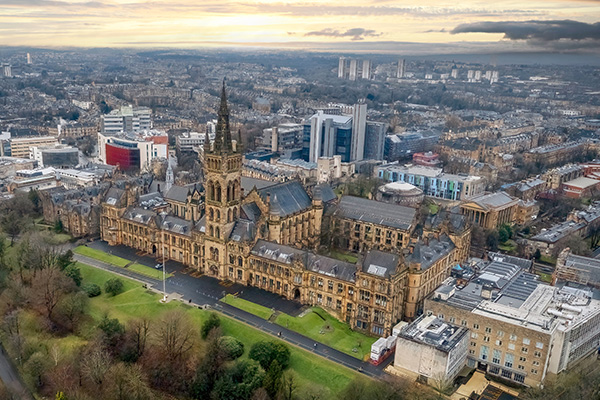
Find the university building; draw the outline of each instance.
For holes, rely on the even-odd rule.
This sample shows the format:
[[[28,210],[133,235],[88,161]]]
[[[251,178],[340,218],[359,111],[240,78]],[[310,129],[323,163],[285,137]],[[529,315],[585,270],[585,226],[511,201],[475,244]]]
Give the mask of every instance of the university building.
[[[470,228],[459,214],[439,215],[435,221],[430,221],[420,235],[415,235],[415,209],[347,196],[339,200],[328,185],[318,185],[309,191],[299,181],[269,182],[242,178],[242,148],[234,145],[230,130],[228,109],[223,88],[214,144],[204,143],[204,185],[172,186],[164,196],[160,192],[139,193],[139,187],[110,187],[101,206],[100,229],[102,239],[113,245],[124,244],[158,258],[165,256],[213,277],[260,288],[309,305],[318,305],[355,328],[376,335],[389,335],[394,325],[401,319],[412,319],[422,311],[424,298],[447,278],[455,265],[465,260],[469,250]],[[356,262],[347,262],[315,253],[326,238],[345,246],[360,253]],[[344,242],[342,238],[350,236],[351,240]]]

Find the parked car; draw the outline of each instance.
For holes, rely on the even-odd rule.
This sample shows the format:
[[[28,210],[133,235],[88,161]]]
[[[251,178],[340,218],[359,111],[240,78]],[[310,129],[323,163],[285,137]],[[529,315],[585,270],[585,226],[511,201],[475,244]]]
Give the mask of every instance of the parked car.
[[[161,263],[157,263],[159,264],[156,264],[154,268],[157,269],[161,269],[163,268],[163,264]]]

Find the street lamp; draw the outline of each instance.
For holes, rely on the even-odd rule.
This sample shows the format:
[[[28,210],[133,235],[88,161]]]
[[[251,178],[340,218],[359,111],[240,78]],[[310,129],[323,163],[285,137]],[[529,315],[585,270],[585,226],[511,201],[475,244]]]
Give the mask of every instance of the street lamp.
[[[162,233],[162,229],[161,228],[162,246],[162,252],[163,258],[162,262],[163,282],[163,297],[162,301],[166,303],[167,299],[166,288],[166,278],[165,265],[166,267],[165,252],[164,233]],[[163,222],[166,214],[167,213],[163,211],[161,214],[162,218],[163,216]]]

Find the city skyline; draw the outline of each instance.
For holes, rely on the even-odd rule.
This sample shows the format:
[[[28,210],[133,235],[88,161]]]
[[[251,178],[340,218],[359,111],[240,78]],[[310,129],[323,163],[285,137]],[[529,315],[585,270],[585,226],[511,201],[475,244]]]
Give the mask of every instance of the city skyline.
[[[526,3],[512,1],[492,5],[476,0],[462,1],[459,7],[447,1],[431,1],[424,5],[414,0],[400,4],[385,0],[362,2],[351,0],[341,5],[330,1],[263,1],[237,2],[233,1],[196,3],[188,0],[173,2],[102,0],[95,1],[15,0],[0,0],[0,45],[58,47],[250,47],[336,51],[358,51],[385,52],[404,51],[408,54],[503,51],[597,52],[600,47],[600,2],[591,0],[530,1]]]

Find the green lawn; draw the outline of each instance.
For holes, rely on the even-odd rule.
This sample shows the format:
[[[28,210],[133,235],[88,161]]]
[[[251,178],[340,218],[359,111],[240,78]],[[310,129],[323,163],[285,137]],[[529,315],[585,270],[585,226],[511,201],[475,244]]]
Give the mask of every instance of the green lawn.
[[[350,263],[355,263],[358,261],[358,257],[351,253],[348,253],[337,250],[331,250],[329,256],[336,259]]]
[[[365,359],[370,353],[371,346],[378,338],[368,336],[350,329],[349,325],[338,320],[320,308],[314,307],[311,311],[301,317],[295,317],[285,314],[280,314],[275,321],[276,324],[290,329],[319,342],[360,359]]]
[[[439,210],[439,206],[435,203],[434,204],[433,202],[428,204],[428,208],[431,215],[433,215],[437,214]]]
[[[539,260],[539,262],[544,264],[551,265],[556,265],[556,259],[550,256],[544,255],[542,255]]]
[[[114,297],[104,293],[97,297],[91,299],[91,314],[97,321],[106,313],[113,318],[117,318],[122,322],[144,315],[154,320],[158,319],[166,310],[179,308],[188,314],[191,319],[199,328],[210,312],[187,306],[180,302],[175,301],[165,304],[158,303],[162,295],[150,291],[143,288],[141,283],[120,277],[124,284],[124,292]],[[333,398],[348,385],[348,383],[361,375],[356,372],[329,361],[302,349],[289,345],[291,353],[290,368],[296,373],[299,390],[306,385],[319,385],[325,388],[326,392],[322,398]],[[247,357],[248,351],[254,343],[264,340],[278,340],[272,336],[236,320],[221,315],[221,326],[224,335],[232,335],[245,344],[245,354],[241,357]],[[95,283],[103,288],[104,284],[109,278],[113,278],[115,274],[78,263],[85,283]]]
[[[234,296],[229,294],[220,300],[220,301],[255,315],[266,320],[270,318],[273,313],[271,309],[240,298]]]
[[[551,283],[552,281],[552,275],[550,274],[548,274],[540,272],[537,274],[542,282]]]
[[[95,249],[85,246],[77,246],[72,252],[79,254],[102,261],[116,266],[123,267],[131,262],[130,261],[116,256],[111,255],[100,250]]]
[[[515,241],[511,240],[507,240],[507,241],[503,243],[498,246],[499,249],[505,252],[510,253],[516,250],[517,249],[517,245]]]
[[[72,251],[75,253],[108,263],[109,264],[120,267],[125,267],[126,265],[131,263],[131,261],[120,257],[108,254],[105,252],[85,246],[79,246]],[[158,270],[152,267],[136,263],[133,263],[126,268],[143,275],[156,279],[161,280],[163,276],[162,273],[162,269]],[[173,275],[167,272],[167,277],[171,277]]]

